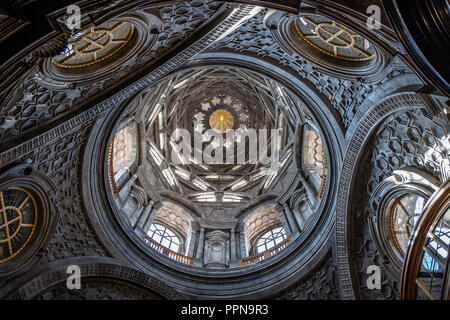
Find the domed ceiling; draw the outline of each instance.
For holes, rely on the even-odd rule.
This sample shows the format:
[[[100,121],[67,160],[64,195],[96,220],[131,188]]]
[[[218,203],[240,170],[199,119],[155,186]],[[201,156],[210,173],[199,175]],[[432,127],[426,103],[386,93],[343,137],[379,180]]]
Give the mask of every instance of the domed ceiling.
[[[188,68],[145,90],[130,103],[116,125],[115,133],[109,148],[109,177],[112,191],[121,213],[134,229],[136,233],[155,248],[160,248],[148,236],[148,231],[160,241],[171,232],[179,238],[176,253],[192,259],[200,259],[199,266],[207,266],[206,257],[201,257],[202,245],[198,243],[198,230],[205,229],[206,237],[213,232],[215,237],[223,237],[229,249],[229,233],[238,230],[244,236],[238,246],[240,253],[222,260],[215,267],[227,268],[247,263],[238,259],[256,252],[254,245],[263,232],[275,228],[281,228],[287,223],[283,206],[277,205],[277,198],[293,194],[300,185],[308,185],[298,209],[303,214],[302,228],[306,228],[307,220],[318,208],[326,182],[327,162],[321,135],[300,98],[273,79],[244,69],[222,66],[213,66],[206,68]],[[153,204],[148,217],[144,218],[135,213],[144,211],[147,193],[157,194],[161,201],[157,206]],[[299,231],[291,227],[280,236],[280,241],[290,236]],[[251,221],[268,216],[260,221],[257,229],[250,227]],[[299,127],[294,120],[294,111],[304,124]],[[295,158],[296,148],[301,148],[301,158]],[[299,183],[299,169],[303,167],[304,172]],[[122,196],[123,190],[133,195]],[[131,176],[137,170],[141,173]],[[188,259],[188,264],[195,263]]]
[[[39,289],[34,284],[65,283],[63,266],[81,263],[88,277],[110,276],[108,283],[127,274],[129,288],[139,285],[164,288],[156,279],[188,297],[199,298],[392,298],[399,297],[399,280],[412,243],[410,238],[436,192],[450,178],[448,151],[448,100],[432,92],[431,81],[413,66],[415,59],[406,55],[410,49],[384,23],[381,30],[366,28],[365,4],[359,4],[357,12],[338,1],[303,1],[289,12],[279,3],[264,7],[265,1],[251,1],[255,6],[236,1],[188,0],[182,1],[80,1],[81,27],[73,32],[66,23],[68,12],[60,5],[46,17],[53,31],[35,42],[20,39],[27,48],[8,58],[0,76],[0,150],[0,290],[11,288],[1,296],[39,296],[38,292],[52,295],[48,287]],[[384,281],[379,291],[366,287],[367,269],[379,265]],[[442,270],[447,255],[427,259],[427,273]],[[13,1],[15,6],[41,5],[41,1]],[[419,250],[429,250],[438,243],[437,238]],[[0,29],[10,20],[0,13]]]

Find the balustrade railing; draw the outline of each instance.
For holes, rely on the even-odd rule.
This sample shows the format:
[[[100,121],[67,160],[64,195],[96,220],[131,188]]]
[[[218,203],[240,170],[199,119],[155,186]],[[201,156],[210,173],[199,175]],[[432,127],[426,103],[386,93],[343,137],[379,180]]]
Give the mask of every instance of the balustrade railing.
[[[146,244],[148,244],[151,248],[168,257],[178,262],[188,265],[192,265],[193,263],[193,259],[192,257],[188,257],[172,251],[169,249],[163,246],[144,233],[143,232],[142,237],[142,238]]]
[[[111,142],[110,147],[108,151],[108,174],[110,185],[111,188],[115,199],[118,197],[119,193],[119,191],[117,187],[114,175],[113,166],[113,151],[114,137]]]
[[[250,265],[269,258],[275,255],[283,250],[293,242],[292,237],[288,237],[277,245],[268,250],[252,256],[239,259],[238,264],[239,266],[243,266]],[[163,246],[144,233],[143,232],[142,238],[147,245],[158,252],[176,261],[188,265],[193,265],[194,260],[192,257],[188,257],[172,251],[169,249]]]
[[[317,196],[317,200],[320,202],[323,197],[327,180],[327,162],[326,157],[323,157],[324,161],[324,163],[323,174],[320,188]]]
[[[244,266],[253,264],[267,259],[283,250],[293,242],[293,240],[291,236],[290,236],[272,248],[258,254],[251,256],[239,259],[238,264],[240,266]]]

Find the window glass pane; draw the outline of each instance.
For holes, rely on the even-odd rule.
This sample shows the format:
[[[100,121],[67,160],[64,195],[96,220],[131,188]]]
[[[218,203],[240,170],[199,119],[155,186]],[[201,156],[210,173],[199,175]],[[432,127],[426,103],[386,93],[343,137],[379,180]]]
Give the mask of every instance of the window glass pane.
[[[179,248],[179,245],[172,243],[171,247],[169,249],[175,252],[178,252]]]
[[[162,238],[160,235],[156,234],[154,236],[153,234],[153,238],[152,236],[153,240],[154,240],[159,243],[161,242]]]
[[[417,194],[406,194],[395,200],[391,210],[390,225],[392,236],[396,245],[396,249],[404,256],[406,253],[410,237],[418,220],[426,201],[423,197]]]
[[[256,248],[256,252],[259,253],[263,252],[272,248],[281,242],[286,238],[286,234],[283,227],[278,227],[276,228],[271,230],[262,235],[257,242]]]
[[[164,226],[157,224],[152,224],[148,232],[148,235],[156,242],[169,249],[173,251],[178,252],[180,245],[180,240],[176,234],[171,230]]]
[[[170,244],[170,241],[166,239],[164,239],[161,241],[161,245],[165,246],[165,247],[169,248]]]
[[[172,231],[166,228],[165,230],[167,235],[167,236],[172,237],[176,236],[175,235]]]
[[[422,264],[423,268],[429,271],[437,271],[441,268],[440,267],[437,261],[432,258],[427,252],[424,252],[424,255],[422,260]]]

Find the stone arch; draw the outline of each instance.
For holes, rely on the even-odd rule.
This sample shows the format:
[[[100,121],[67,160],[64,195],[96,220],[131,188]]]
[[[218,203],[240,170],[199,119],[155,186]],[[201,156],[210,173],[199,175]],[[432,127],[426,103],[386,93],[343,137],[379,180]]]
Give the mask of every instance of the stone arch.
[[[403,263],[403,256],[400,252],[399,245],[392,235],[392,226],[390,223],[390,215],[395,205],[402,198],[409,195],[418,195],[427,201],[434,192],[438,190],[440,183],[437,179],[425,171],[415,168],[409,168],[394,170],[393,174],[378,184],[371,194],[372,205],[377,204],[376,209],[376,220],[372,221],[372,226],[374,240],[380,254],[392,264],[391,271],[396,272],[400,279]]]
[[[65,286],[68,276],[67,267],[73,265],[79,266],[81,271],[81,284],[83,287],[83,280],[97,279],[97,281],[114,282],[133,288],[142,292],[142,296],[146,296],[171,300],[180,300],[185,298],[175,290],[161,281],[153,277],[134,269],[121,265],[115,260],[108,258],[85,258],[83,257],[66,259],[51,263],[34,270],[25,276],[10,282],[7,287],[2,289],[5,294],[2,299],[15,300],[27,300],[34,299],[41,295],[53,287],[60,285]]]
[[[336,237],[336,249],[338,272],[340,282],[342,299],[355,299],[355,297],[350,269],[348,237],[349,239],[349,211],[352,195],[354,183],[356,176],[359,159],[370,136],[372,135],[378,124],[391,115],[400,111],[418,108],[423,108],[426,106],[423,100],[416,93],[403,93],[390,96],[384,99],[372,107],[371,109],[361,121],[348,146],[344,159],[338,187],[336,206],[336,227],[335,231]]]
[[[277,205],[269,203],[264,205],[260,206],[245,216],[242,222],[244,231],[248,244],[250,255],[255,254],[255,245],[259,237],[268,231],[276,227],[284,226],[280,216],[283,215],[277,209]]]
[[[196,219],[192,215],[188,210],[186,210],[181,206],[171,201],[165,201],[163,200],[160,207],[156,210],[154,218],[152,223],[157,223],[166,226],[176,234],[180,239],[181,243],[180,245],[184,254],[188,248],[190,244],[191,236],[192,232],[197,229]]]

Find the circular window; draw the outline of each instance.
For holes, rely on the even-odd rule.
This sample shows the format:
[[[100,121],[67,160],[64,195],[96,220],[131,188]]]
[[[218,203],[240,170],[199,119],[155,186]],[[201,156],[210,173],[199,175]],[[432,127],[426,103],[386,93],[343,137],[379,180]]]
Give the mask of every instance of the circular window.
[[[380,72],[386,63],[387,57],[376,46],[371,40],[356,32],[348,26],[341,23],[336,20],[323,15],[311,14],[306,13],[298,16],[284,16],[280,17],[274,14],[266,22],[267,26],[277,24],[278,28],[271,28],[271,32],[278,43],[285,51],[295,56],[297,54],[316,65],[320,71],[334,76],[340,78],[348,79],[353,81],[362,77],[367,81],[372,82],[379,78]]]
[[[133,57],[139,56],[139,53],[153,46],[157,39],[156,35],[150,33],[148,29],[151,26],[139,20],[130,19],[130,21],[118,20],[114,20],[106,22],[94,27],[87,28],[75,33],[69,38],[65,47],[59,54],[45,60],[42,66],[42,72],[51,79],[79,84],[88,84],[101,79],[111,79],[119,77],[121,73],[117,71],[133,66],[136,62]]]
[[[341,60],[353,61],[355,62],[373,60],[376,56],[376,51],[369,41],[357,34],[352,32],[335,22],[322,17],[308,17],[300,17],[294,20],[295,29],[298,35],[309,45],[320,52]]]
[[[92,28],[86,31],[76,34],[73,40],[68,45],[64,52],[53,59],[53,63],[58,67],[65,69],[71,69],[82,68],[94,65],[116,55],[129,43],[133,36],[135,27],[130,23],[126,22],[118,22],[113,24],[108,24],[103,27],[97,28]]]
[[[208,129],[212,129],[215,131],[223,134],[232,129],[239,129],[246,130],[246,129],[254,126],[256,121],[254,115],[249,114],[248,109],[243,101],[241,101],[237,98],[226,94],[214,94],[209,97],[193,102],[191,114],[194,125],[194,131],[201,133]]]
[[[36,227],[38,217],[36,201],[32,194],[24,188],[15,187],[0,191],[0,263],[6,262],[16,256],[26,247],[33,235]]]
[[[392,238],[393,238],[399,253],[403,256],[405,255],[412,232],[422,211],[426,201],[425,198],[417,194],[406,194],[394,200],[394,204],[392,206],[389,219]]]

